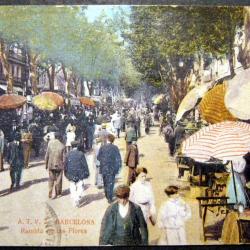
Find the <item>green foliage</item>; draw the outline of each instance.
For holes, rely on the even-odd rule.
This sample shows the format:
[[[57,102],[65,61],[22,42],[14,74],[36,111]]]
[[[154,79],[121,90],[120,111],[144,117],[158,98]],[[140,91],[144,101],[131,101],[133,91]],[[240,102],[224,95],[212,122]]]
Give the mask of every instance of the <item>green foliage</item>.
[[[85,8],[76,6],[0,6],[0,36],[8,42],[18,41],[24,45],[35,54],[39,54],[40,63],[45,67],[52,63],[64,65],[70,71],[87,80],[95,80],[104,79],[112,83],[117,83],[121,76],[131,73],[131,64],[129,69],[121,70],[121,65],[126,66],[127,57],[123,50],[122,45],[118,38],[114,24],[110,26],[111,22],[103,14],[93,23],[88,23],[85,13]],[[127,76],[128,82],[133,80],[133,76]]]
[[[135,66],[143,75],[145,80],[147,80],[156,86],[162,85],[159,82],[173,84],[173,76],[178,69],[178,60],[190,61],[197,54],[210,54],[217,56],[227,55],[232,53],[234,39],[236,27],[242,25],[243,17],[242,7],[201,7],[181,6],[177,7],[169,6],[133,6],[130,20],[130,31],[123,34],[129,43],[129,50]]]

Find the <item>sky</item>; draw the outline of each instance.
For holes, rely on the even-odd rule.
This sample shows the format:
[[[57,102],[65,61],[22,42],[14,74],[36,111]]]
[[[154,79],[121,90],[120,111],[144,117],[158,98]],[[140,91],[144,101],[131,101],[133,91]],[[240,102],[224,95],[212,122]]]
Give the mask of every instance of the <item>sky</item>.
[[[92,22],[103,12],[105,12],[107,16],[112,18],[116,9],[120,8],[129,13],[130,9],[130,6],[128,5],[88,5],[88,9],[85,12],[87,17],[90,22]]]

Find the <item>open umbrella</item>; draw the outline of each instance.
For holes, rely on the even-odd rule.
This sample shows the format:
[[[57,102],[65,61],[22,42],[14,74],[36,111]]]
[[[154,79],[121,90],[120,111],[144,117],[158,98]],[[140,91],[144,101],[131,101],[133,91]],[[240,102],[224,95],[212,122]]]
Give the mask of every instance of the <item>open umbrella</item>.
[[[241,72],[228,82],[227,90],[225,96],[225,104],[230,113],[234,116],[240,119],[245,120],[249,120],[250,118],[250,108],[249,110],[250,104],[250,69],[247,69]]]
[[[182,143],[181,148],[183,155],[191,158],[198,162],[208,162],[212,158],[219,159],[225,161],[231,161],[231,169],[233,178],[233,182],[236,200],[236,204],[238,201],[236,187],[236,183],[233,169],[232,160],[239,159],[239,157],[242,157],[247,154],[250,150],[250,124],[242,122],[235,122],[227,121],[225,122],[219,123],[205,127],[200,130],[188,138]]]
[[[80,101],[83,105],[93,107],[95,107],[95,104],[94,100],[90,99],[92,98],[86,97],[80,97]]]
[[[64,104],[64,98],[60,95],[54,92],[50,92],[48,91],[46,92],[42,92],[41,95],[44,96],[45,96],[53,100],[57,106],[63,106]]]
[[[237,119],[229,112],[225,106],[224,100],[226,89],[226,84],[224,83],[219,85],[218,85],[206,93],[199,105],[199,109],[201,114],[201,117],[209,123],[213,124],[216,123],[226,121],[236,121]]]
[[[175,122],[179,121],[181,119],[185,112],[186,112],[194,108],[196,105],[199,99],[203,97],[206,92],[211,88],[212,83],[207,83],[209,84],[204,84],[196,87],[194,88],[190,91],[187,94],[183,99],[179,106],[176,116]]]
[[[242,157],[247,154],[250,150],[250,124],[239,122],[227,121],[204,127],[197,132],[192,135],[183,142],[181,146],[181,150],[184,156],[190,157],[196,161],[201,162],[207,162],[211,157],[219,159],[225,161],[234,159],[236,157]]]
[[[53,111],[54,110],[58,108],[58,106],[54,101],[54,100],[47,96],[42,95],[38,95],[34,97],[33,100],[32,99],[34,105],[41,110]]]
[[[42,110],[45,110],[52,111],[56,109],[64,104],[64,100],[62,96],[56,93],[52,92],[42,92],[42,93],[38,95],[33,98],[33,104],[38,108]]]
[[[11,94],[10,95],[6,94],[0,96],[0,109],[13,109],[18,108],[25,104],[26,102],[26,98],[23,96]]]

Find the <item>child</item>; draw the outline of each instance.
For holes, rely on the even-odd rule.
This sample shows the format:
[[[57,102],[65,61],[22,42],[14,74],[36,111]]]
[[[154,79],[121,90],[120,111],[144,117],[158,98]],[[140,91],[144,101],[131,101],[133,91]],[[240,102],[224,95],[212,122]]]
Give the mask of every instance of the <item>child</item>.
[[[187,245],[186,237],[185,226],[185,221],[191,217],[191,210],[188,204],[185,203],[179,196],[178,192],[179,188],[175,186],[169,186],[164,190],[169,198],[164,202],[160,208],[157,220],[157,224],[162,230],[163,234],[158,244],[161,245]]]

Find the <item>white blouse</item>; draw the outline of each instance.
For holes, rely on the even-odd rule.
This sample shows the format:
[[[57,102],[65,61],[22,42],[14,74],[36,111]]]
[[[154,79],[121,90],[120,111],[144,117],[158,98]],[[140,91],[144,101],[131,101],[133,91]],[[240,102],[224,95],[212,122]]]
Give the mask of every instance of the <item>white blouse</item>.
[[[146,181],[143,183],[137,180],[131,185],[130,190],[130,194],[129,199],[132,203],[133,202],[141,207],[145,220],[148,222],[150,216],[154,216],[156,214],[155,201],[152,187],[150,182]]]
[[[190,218],[191,216],[191,210],[189,205],[185,203],[186,202],[179,197],[175,197],[177,198],[170,198],[161,205],[163,206],[160,207],[158,216],[157,221],[157,225],[162,229],[166,228],[171,229],[177,229],[184,226],[186,220]]]

